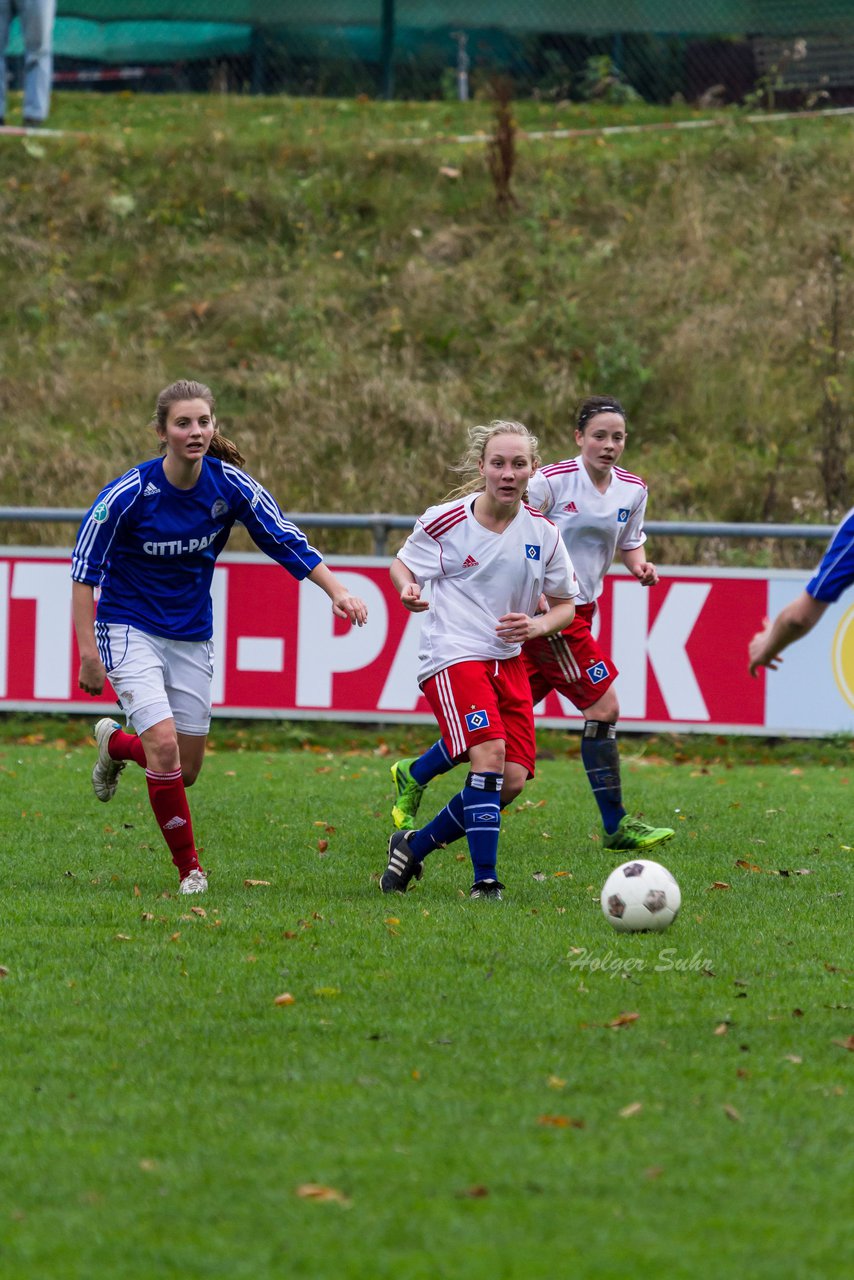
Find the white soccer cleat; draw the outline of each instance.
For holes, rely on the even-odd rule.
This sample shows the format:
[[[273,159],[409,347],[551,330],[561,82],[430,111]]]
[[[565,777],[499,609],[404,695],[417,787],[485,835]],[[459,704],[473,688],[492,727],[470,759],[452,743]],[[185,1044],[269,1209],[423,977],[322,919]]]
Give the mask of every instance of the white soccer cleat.
[[[116,761],[110,757],[108,747],[110,739],[115,732],[120,729],[120,725],[113,719],[107,717],[99,720],[94,727],[94,736],[98,745],[98,759],[92,771],[92,784],[94,792],[99,801],[106,803],[112,799],[117,789],[119,778],[126,765],[126,761]]]
[[[199,868],[194,868],[180,881],[178,893],[186,895],[202,893],[207,891],[208,887],[208,882],[205,873]]]

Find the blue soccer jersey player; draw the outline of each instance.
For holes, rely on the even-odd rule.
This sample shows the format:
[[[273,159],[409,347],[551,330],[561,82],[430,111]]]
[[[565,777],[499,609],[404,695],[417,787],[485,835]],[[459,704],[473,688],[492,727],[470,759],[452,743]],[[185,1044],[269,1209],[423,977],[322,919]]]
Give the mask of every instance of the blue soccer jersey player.
[[[285,516],[272,496],[242,469],[243,459],[235,445],[217,430],[212,392],[200,382],[178,381],[160,392],[153,423],[164,454],[132,468],[101,491],[81,523],[72,559],[73,617],[80,655],[79,688],[95,696],[102,692],[107,675],[134,734],[126,733],[110,716],[95,725],[99,756],[92,773],[92,786],[99,801],[111,800],[129,759],[145,769],[151,805],[179,874],[179,893],[205,892],[208,878],[199,864],[185,790],[200,773],[211,716],[212,644],[213,620],[210,590],[216,559],[224,549],[235,521],[243,524],[258,547],[300,581],[306,577],[328,594],[335,615],[359,626],[366,622],[367,608],[330,571],[300,529]],[[101,591],[95,616],[94,589]]]
[[[758,667],[764,666],[774,670],[779,666],[782,660],[779,656],[782,650],[808,633],[815,626],[830,604],[834,603],[846,589],[854,583],[854,508],[846,514],[836,530],[815,573],[802,593],[780,611],[774,620],[764,619],[763,629],[755,634],[749,645],[748,653],[750,674],[755,676]]]

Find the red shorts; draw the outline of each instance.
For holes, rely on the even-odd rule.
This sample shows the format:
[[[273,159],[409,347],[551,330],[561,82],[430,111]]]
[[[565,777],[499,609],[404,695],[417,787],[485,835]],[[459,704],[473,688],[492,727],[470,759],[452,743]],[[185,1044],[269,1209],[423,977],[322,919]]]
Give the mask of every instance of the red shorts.
[[[435,715],[448,750],[456,758],[464,755],[472,745],[497,739],[505,741],[505,761],[522,765],[533,778],[536,753],[533,707],[529,679],[524,662],[520,656],[500,660],[460,662],[445,668],[424,682],[422,690]]]
[[[618,670],[602,650],[592,633],[591,627],[596,608],[595,603],[577,605],[573,623],[560,633],[527,641],[523,647],[522,655],[528,673],[533,701],[535,705],[551,690],[555,690],[569,699],[579,711],[583,711],[597,701],[611,685],[618,674]]]

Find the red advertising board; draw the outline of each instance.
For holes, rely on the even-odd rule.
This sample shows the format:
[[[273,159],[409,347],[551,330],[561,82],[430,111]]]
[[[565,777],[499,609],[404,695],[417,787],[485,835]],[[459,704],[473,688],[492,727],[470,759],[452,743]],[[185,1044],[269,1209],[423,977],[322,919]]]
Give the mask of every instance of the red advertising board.
[[[369,625],[358,630],[333,619],[326,595],[309,582],[298,583],[264,556],[224,555],[218,565],[214,580],[216,674],[213,691],[215,714],[252,717],[331,718],[370,722],[432,720],[415,680],[420,619],[401,608],[389,581],[388,561],[371,558],[330,560],[330,566],[369,604]],[[768,610],[769,575],[751,572],[680,569],[662,570],[662,584],[649,591],[620,571],[607,576],[597,621],[604,645],[620,669],[621,722],[625,728],[761,732],[766,726],[765,677],[750,679],[745,660],[747,642]],[[0,710],[91,711],[94,703],[113,701],[109,689],[99,701],[82,694],[75,684],[78,660],[72,629],[69,553],[15,548],[0,554]],[[538,710],[542,723],[560,725],[580,719],[576,710],[552,693]]]

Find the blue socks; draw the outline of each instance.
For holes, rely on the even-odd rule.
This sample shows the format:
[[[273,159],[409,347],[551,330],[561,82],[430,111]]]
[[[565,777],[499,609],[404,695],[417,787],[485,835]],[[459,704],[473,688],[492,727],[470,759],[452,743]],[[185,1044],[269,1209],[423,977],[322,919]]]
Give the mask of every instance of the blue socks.
[[[470,772],[464,787],[433,820],[410,837],[408,843],[414,857],[420,862],[435,849],[454,842],[465,834],[468,842],[475,882],[486,879],[496,879],[497,849],[500,827],[500,796],[503,779],[503,774]]]
[[[584,767],[595,798],[600,810],[606,834],[612,834],[617,828],[625,812],[622,802],[619,751],[617,746],[615,725],[604,722],[589,720],[585,722],[581,742],[581,754]]]
[[[418,785],[424,786],[437,777],[451,770],[454,766],[454,761],[448,752],[443,740],[440,739],[435,743],[409,766],[409,774]]]

